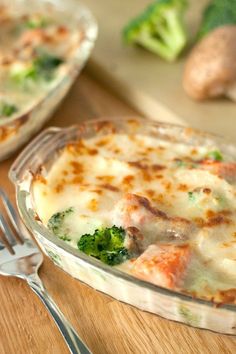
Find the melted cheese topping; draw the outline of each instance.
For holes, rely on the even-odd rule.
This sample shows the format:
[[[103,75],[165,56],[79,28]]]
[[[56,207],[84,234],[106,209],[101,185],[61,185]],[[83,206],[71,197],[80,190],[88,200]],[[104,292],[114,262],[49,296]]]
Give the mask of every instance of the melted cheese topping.
[[[209,153],[218,147],[207,148],[203,146],[193,147],[169,142],[142,135],[111,134],[78,141],[66,146],[47,173],[35,176],[33,188],[35,208],[45,226],[54,213],[73,207],[74,211],[67,220],[73,233],[70,241],[65,241],[77,249],[77,243],[81,235],[94,232],[99,227],[119,226],[134,234],[127,242],[127,248],[138,232],[143,236],[136,239],[141,256],[125,262],[117,267],[148,281],[209,299],[222,300],[222,294],[236,288],[236,203],[235,195],[236,165],[225,155],[222,161],[215,161],[209,158]],[[179,272],[174,272],[177,266]]]

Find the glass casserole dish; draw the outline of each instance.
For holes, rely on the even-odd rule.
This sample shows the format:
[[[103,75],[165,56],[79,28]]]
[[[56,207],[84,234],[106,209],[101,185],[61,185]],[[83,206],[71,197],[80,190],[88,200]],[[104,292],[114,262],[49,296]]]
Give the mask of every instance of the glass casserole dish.
[[[60,0],[14,0],[10,1],[0,0],[0,14],[2,25],[0,38],[1,50],[6,47],[6,53],[0,55],[2,86],[0,81],[0,161],[5,159],[27,141],[45,122],[53,113],[68,91],[90,55],[97,35],[97,25],[93,16],[86,7],[75,0],[64,1]],[[47,79],[42,79],[42,69],[39,74],[35,85],[34,82],[36,73],[35,64],[37,60],[37,71],[41,61],[41,67],[47,75]],[[12,41],[7,49],[5,31]],[[48,27],[43,23],[44,17],[36,18],[44,15],[48,22]],[[63,35],[68,35],[70,40],[62,40]],[[18,41],[14,40],[13,36],[20,36]],[[52,65],[55,65],[55,71],[52,75]],[[32,68],[30,60],[32,54],[33,61]],[[14,57],[11,51],[18,53]],[[46,64],[42,59],[48,59]],[[49,74],[54,78],[49,79]],[[6,114],[1,113],[5,109]],[[57,61],[60,57],[61,63]],[[57,33],[57,38],[53,32]]]
[[[33,176],[40,171],[43,167],[47,173],[60,154],[61,150],[69,143],[75,142],[82,138],[87,139],[96,136],[105,136],[112,132],[127,134],[140,133],[162,141],[180,142],[190,147],[201,146],[217,146],[223,153],[227,153],[235,158],[236,154],[236,147],[232,144],[219,137],[191,129],[131,117],[125,118],[94,120],[64,129],[56,128],[50,128],[41,133],[21,154],[13,165],[9,174],[11,181],[15,184],[17,203],[21,216],[28,229],[32,232],[45,254],[49,256],[55,264],[74,277],[98,290],[107,294],[119,300],[169,319],[181,322],[195,327],[204,328],[223,333],[236,334],[236,306],[232,304],[219,304],[155,285],[134,277],[114,267],[109,266],[75,249],[56,237],[42,224],[35,209],[35,203],[32,191]]]

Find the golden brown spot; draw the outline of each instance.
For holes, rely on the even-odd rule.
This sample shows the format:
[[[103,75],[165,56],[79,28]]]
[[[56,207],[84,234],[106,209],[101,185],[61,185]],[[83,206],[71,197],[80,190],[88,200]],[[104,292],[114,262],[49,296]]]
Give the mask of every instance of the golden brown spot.
[[[75,184],[81,184],[85,181],[84,180],[83,176],[75,176],[70,182],[70,183]]]
[[[224,224],[229,224],[233,222],[221,212],[217,213],[211,210],[208,210],[206,213],[208,219],[209,220],[205,221],[201,218],[195,218],[194,220],[196,224],[200,227],[212,227]]]
[[[203,227],[205,223],[204,219],[199,217],[195,218],[193,220],[199,227]]]
[[[231,247],[231,243],[229,242],[225,242],[221,244],[221,247],[226,248]]]
[[[190,224],[191,222],[187,219],[181,217],[175,216],[176,217],[168,218],[175,223],[181,223]],[[181,246],[182,248],[182,245],[178,245]]]
[[[96,193],[98,194],[101,195],[103,194],[103,191],[100,189],[94,189],[90,191]]]
[[[34,180],[39,182],[45,185],[47,184],[47,180],[45,179],[46,178],[41,175],[41,174],[37,174],[34,176]]]
[[[84,170],[83,164],[80,163],[76,161],[71,161],[70,164],[73,168],[73,173],[76,174],[82,173]]]
[[[94,199],[91,199],[87,205],[88,209],[90,209],[92,211],[97,211],[98,209],[98,202],[97,200],[93,198]]]
[[[99,180],[105,182],[103,183],[107,183],[109,184],[114,180],[114,176],[109,175],[105,175],[103,176],[97,176],[96,178]]]
[[[129,165],[133,167],[137,168],[141,170],[144,170],[151,169],[156,172],[157,171],[159,171],[165,169],[165,166],[159,164],[155,164],[151,165],[150,166],[140,161],[132,161],[127,163],[129,164]],[[144,153],[142,154],[147,154],[145,153]]]
[[[138,128],[140,126],[140,122],[135,119],[132,119],[132,118],[128,120],[129,125],[133,126],[131,127],[134,128]]]
[[[95,124],[97,125],[94,125],[94,129],[98,132],[109,133],[114,133],[116,132],[116,128],[112,122],[108,121],[102,121]]]
[[[157,179],[162,179],[163,177],[163,175],[159,174],[158,174],[154,177]]]
[[[207,210],[206,213],[206,217],[208,218],[212,218],[216,216],[216,213],[215,212],[211,210]]]
[[[67,151],[74,156],[82,155],[83,154],[87,153],[87,151],[86,147],[83,143],[82,141],[78,141],[77,143],[71,143],[66,146]]]
[[[191,155],[196,155],[198,152],[196,148],[191,149],[191,153],[190,151]]]
[[[159,171],[165,169],[165,166],[158,164],[154,164],[152,166],[151,164],[151,168],[154,170],[152,171]]]
[[[121,153],[121,149],[117,148],[116,148],[112,150],[114,151],[113,152],[116,154],[117,154]]]
[[[58,193],[62,192],[64,188],[64,183],[58,183],[55,188],[55,192]]]
[[[150,175],[151,174],[146,171],[144,169],[142,172],[143,179],[148,182],[152,181],[152,176]]]
[[[87,150],[89,155],[93,156],[94,155],[98,154],[98,150],[96,149],[88,148]]]
[[[153,198],[155,194],[155,191],[151,189],[148,189],[145,191],[147,195],[151,198]]]
[[[109,184],[101,184],[100,187],[114,192],[119,192],[119,188]]]
[[[211,189],[209,188],[204,188],[203,191],[203,193],[207,194],[211,194]]]
[[[172,184],[169,182],[163,182],[163,184],[167,192],[168,191],[169,192],[172,188]]]
[[[147,165],[144,164],[139,161],[131,161],[127,163],[132,167],[133,167],[143,170],[147,169]]]
[[[110,137],[102,137],[104,138],[100,138],[100,140],[96,142],[96,146],[98,147],[102,147],[108,144],[110,141],[111,140]]]
[[[68,175],[68,171],[67,170],[63,170],[62,173],[65,177],[66,176]]]
[[[232,215],[232,211],[230,210],[224,209],[226,210],[221,210],[220,213],[221,214],[225,216],[228,216]]]
[[[122,181],[123,184],[128,185],[130,186],[132,181],[134,180],[134,176],[132,175],[128,175],[124,177]]]
[[[185,192],[188,190],[188,186],[185,184],[179,184],[177,188],[178,188],[178,190]]]
[[[68,30],[65,26],[61,25],[59,27],[58,25],[57,31],[59,35],[63,35],[63,36],[68,34]]]
[[[87,183],[82,183],[84,184],[80,184],[79,187],[81,191],[89,190],[87,189],[91,186]]]
[[[130,213],[131,213],[139,209],[139,206],[137,205],[131,205],[127,206],[127,212]]]
[[[71,154],[74,155],[76,154],[75,144],[71,143],[67,144],[67,146],[65,147],[65,151],[66,151]]]
[[[224,224],[230,224],[232,221],[228,218],[223,215],[220,215],[219,213],[219,215],[209,219],[209,220],[206,224],[206,226],[211,227]]]
[[[75,148],[81,149],[82,148],[86,148],[84,141],[81,139],[79,139],[74,145],[77,147]]]
[[[164,198],[163,194],[162,195],[161,193],[154,196],[156,197],[152,199],[156,202],[163,203],[164,202]]]
[[[74,155],[83,154],[96,155],[98,152],[98,150],[94,148],[90,148],[86,146],[83,140],[79,140],[75,143],[71,143],[66,146],[67,151],[73,154]]]
[[[220,212],[216,212],[212,210],[207,210],[206,213],[207,218],[214,218],[218,216],[229,216],[233,213],[229,210],[221,210]]]

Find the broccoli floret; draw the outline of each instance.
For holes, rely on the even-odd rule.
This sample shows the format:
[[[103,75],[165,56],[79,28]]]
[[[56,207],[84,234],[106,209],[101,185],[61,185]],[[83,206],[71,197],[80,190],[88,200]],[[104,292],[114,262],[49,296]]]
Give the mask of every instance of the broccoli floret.
[[[48,81],[52,80],[54,76],[55,71],[64,61],[62,58],[52,55],[46,53],[42,53],[35,58],[29,66],[19,65],[13,66],[11,73],[11,78],[22,87],[27,87],[29,82],[38,82],[39,80]]]
[[[31,29],[44,28],[48,25],[48,21],[45,17],[39,16],[33,16],[35,17],[30,17],[25,23],[25,25],[26,27]]]
[[[100,260],[105,263],[109,265],[117,265],[124,262],[124,261],[130,257],[128,250],[126,248],[122,247],[123,248],[119,248],[114,251],[102,251],[100,254]]]
[[[212,151],[211,151],[205,156],[209,159],[215,161],[219,161],[219,162],[223,161],[223,157],[220,151],[218,150],[214,150]]]
[[[94,234],[86,234],[82,235],[78,243],[78,248],[85,253],[92,256],[100,258],[99,257],[99,255],[101,251],[108,248],[111,238],[110,233],[108,229],[98,229],[96,230],[95,230]]]
[[[187,43],[187,33],[185,29],[183,16],[184,12],[187,7],[187,0],[157,0],[149,6],[144,12],[130,22],[123,30],[123,36],[124,40],[127,44],[131,44],[135,43],[140,45],[168,61],[174,61],[179,55]]]
[[[0,102],[0,117],[9,117],[11,116],[18,111],[18,109],[16,105],[10,103],[4,102]]]
[[[236,0],[214,0],[210,2],[210,4],[204,9],[202,20],[198,34],[198,38],[201,38],[214,29],[221,26],[227,25],[231,25],[236,24]]]
[[[34,68],[33,64],[28,66],[21,65],[16,64],[16,65],[12,67],[10,74],[12,80],[14,80],[14,82],[23,87],[27,86],[28,83],[32,81],[36,81],[38,76],[35,67]]]
[[[195,193],[191,191],[189,192],[188,193],[188,197],[189,201],[194,202],[196,201],[196,193]]]
[[[47,80],[50,80],[52,77],[55,69],[62,64],[64,60],[62,58],[52,55],[44,53],[36,58],[34,61],[33,66],[34,64],[35,69],[39,76],[43,75],[42,76]]]
[[[66,221],[67,221],[67,217],[73,213],[75,209],[71,207],[61,212],[58,212],[52,215],[49,220],[47,225],[48,229],[52,231],[57,237],[65,241],[71,241],[71,236],[70,238],[71,231]]]
[[[121,263],[128,259],[129,255],[128,250],[124,246],[125,232],[123,228],[113,226],[110,228],[103,228],[95,230],[94,234],[83,234],[78,242],[78,248],[83,252],[98,259],[107,264],[112,265],[116,265]]]

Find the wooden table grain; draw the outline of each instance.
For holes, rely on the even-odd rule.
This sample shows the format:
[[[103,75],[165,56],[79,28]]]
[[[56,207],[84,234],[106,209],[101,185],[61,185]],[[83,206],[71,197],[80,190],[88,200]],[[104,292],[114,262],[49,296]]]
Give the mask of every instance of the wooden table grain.
[[[52,264],[46,257],[39,273],[49,292],[94,354],[181,354],[236,353],[236,337],[217,334],[207,331],[192,328],[166,320],[154,315],[140,311],[132,307],[112,299],[94,290],[74,279]],[[22,280],[0,276],[0,354],[64,354],[69,353],[54,323],[39,300]],[[132,109],[101,87],[89,77],[83,73],[48,125],[59,126],[66,126],[79,121],[100,116],[114,116],[136,114]],[[0,184],[14,201],[14,190],[6,175],[14,157],[0,164]]]

